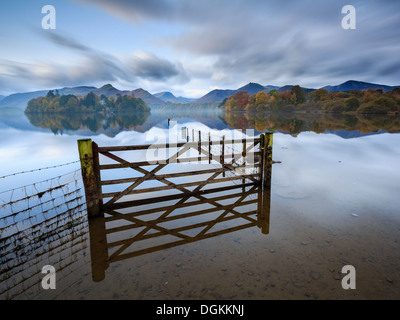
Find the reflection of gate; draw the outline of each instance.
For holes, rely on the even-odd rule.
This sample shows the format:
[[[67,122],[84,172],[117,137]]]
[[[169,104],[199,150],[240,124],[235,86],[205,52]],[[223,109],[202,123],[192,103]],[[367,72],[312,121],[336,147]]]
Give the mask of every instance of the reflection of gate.
[[[136,203],[134,207],[127,209],[105,208],[103,217],[89,219],[89,223],[93,280],[97,282],[105,279],[105,271],[111,263],[157,251],[182,245],[217,236],[257,226],[265,234],[269,234],[270,196],[270,190],[258,185],[239,184],[233,189],[222,191],[209,191],[202,194],[188,194],[178,200],[173,200],[166,198],[153,199],[153,203],[148,203],[143,209],[143,202]]]
[[[236,184],[226,185],[227,182],[234,182],[241,181],[243,186],[262,185],[270,188],[272,157],[272,133],[263,134],[258,138],[235,140],[208,141],[189,142],[170,144],[105,147],[100,147],[90,140],[79,140],[78,142],[89,217],[93,217],[101,215],[102,210],[125,208],[154,201],[155,196],[159,202],[161,197],[172,200],[194,195],[227,190],[231,188],[236,188]],[[106,180],[103,176],[105,171],[118,170],[125,169],[132,169],[138,176],[115,178]],[[194,162],[198,164],[194,171],[182,171],[182,164]],[[172,154],[160,159],[153,158],[147,159],[150,152],[167,155],[167,152]],[[134,195],[151,193],[151,198],[137,200]],[[100,157],[113,161],[113,163],[100,164]],[[149,188],[137,188],[150,181],[154,182]],[[125,159],[116,155],[117,151],[124,154]],[[177,183],[175,179],[185,179],[184,183]],[[106,187],[111,187],[111,192],[104,192]],[[176,172],[165,170],[168,166]],[[135,157],[126,153],[136,152]],[[128,161],[128,155],[136,161]],[[166,195],[167,190],[175,193]],[[236,145],[241,145],[237,153]],[[217,186],[210,190],[211,185]],[[155,186],[155,182],[162,185]],[[155,194],[156,190],[159,194]]]
[[[156,251],[177,246],[255,226],[261,227],[263,233],[269,233],[269,217],[272,158],[272,133],[266,133],[257,138],[234,140],[202,141],[171,144],[101,147],[90,140],[82,140],[78,141],[89,219],[93,276],[95,281],[101,281],[105,276],[105,271],[110,263]]]

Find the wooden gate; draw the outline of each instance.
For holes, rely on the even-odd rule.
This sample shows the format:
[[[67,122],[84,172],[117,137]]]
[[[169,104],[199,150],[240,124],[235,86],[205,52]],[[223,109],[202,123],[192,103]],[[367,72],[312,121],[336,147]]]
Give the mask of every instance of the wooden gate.
[[[225,191],[215,191],[200,195],[193,196],[194,201],[188,201],[191,195],[186,195],[175,202],[169,199],[155,199],[151,205],[134,207],[122,213],[117,209],[105,209],[104,216],[94,219],[89,219],[90,244],[92,271],[92,277],[95,282],[101,282],[105,277],[105,273],[111,263],[159,251],[242,230],[257,227],[264,234],[269,234],[270,220],[270,189],[264,188],[258,184],[247,186],[240,184],[240,189]]]
[[[79,151],[89,217],[101,216],[104,211],[126,208],[162,200],[179,199],[185,197],[230,190],[255,185],[259,185],[265,188],[270,188],[272,162],[272,133],[265,133],[258,138],[230,140],[188,142],[169,144],[100,147],[89,139],[78,141]],[[136,176],[116,178],[111,174],[112,179],[105,179],[106,172],[120,169],[135,171]],[[150,152],[167,155],[163,158],[153,158],[144,160],[142,155],[146,155]],[[184,163],[197,163],[195,170],[182,171]],[[136,198],[141,194],[152,194],[147,198]],[[145,182],[153,181],[151,187],[143,187]],[[101,163],[100,158],[107,159],[113,163]],[[129,156],[128,153],[138,152],[139,156]],[[172,165],[172,171],[161,172]],[[177,183],[175,179],[184,179],[184,183]],[[108,186],[112,187],[110,192],[104,191]],[[241,145],[240,152],[234,146]],[[155,186],[154,181],[162,185]],[[124,153],[124,159],[119,153]],[[194,151],[197,156],[192,156]],[[225,184],[231,182],[230,186]]]

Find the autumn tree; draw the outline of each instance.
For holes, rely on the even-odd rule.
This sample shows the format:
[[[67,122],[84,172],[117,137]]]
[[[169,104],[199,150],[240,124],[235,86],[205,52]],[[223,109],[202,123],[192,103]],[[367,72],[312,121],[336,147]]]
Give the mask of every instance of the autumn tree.
[[[245,110],[249,100],[249,94],[245,91],[240,91],[236,93],[229,97],[228,101],[226,103],[226,109],[230,111],[241,111]]]
[[[89,107],[94,107],[96,103],[96,96],[93,92],[89,92],[84,98],[82,102],[84,106]]]
[[[310,93],[310,100],[314,102],[318,102],[326,100],[329,98],[329,92],[325,89],[318,89]]]
[[[265,110],[265,109],[268,105],[269,101],[269,97],[267,93],[263,91],[261,91],[257,93],[255,97],[255,107],[257,111],[260,111]]]
[[[360,105],[359,100],[355,97],[351,97],[346,99],[344,105],[345,103],[345,110],[348,111],[356,111],[358,109]]]
[[[300,104],[306,102],[306,96],[305,91],[298,85],[296,85],[292,87],[290,91],[291,93],[291,99],[294,104]]]
[[[105,96],[100,97],[92,92],[83,97],[80,97],[72,95],[67,95],[57,96],[51,93],[44,97],[39,97],[29,101],[25,112],[28,113],[71,112],[99,112],[103,113],[120,111],[127,112],[147,112],[151,110],[146,103],[142,99],[131,96],[120,96],[116,99],[110,95],[109,99]]]

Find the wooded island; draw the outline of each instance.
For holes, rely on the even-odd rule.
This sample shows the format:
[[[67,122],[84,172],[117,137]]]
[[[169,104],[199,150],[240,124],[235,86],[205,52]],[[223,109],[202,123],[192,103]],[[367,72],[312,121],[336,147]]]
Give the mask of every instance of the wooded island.
[[[370,89],[366,91],[357,90],[345,92],[341,92],[335,91],[329,92],[325,89],[321,89],[306,91],[298,85],[294,85],[289,91],[279,92],[275,89],[268,92],[262,91],[252,95],[245,91],[239,91],[223,101],[220,105],[227,111],[243,111],[251,113],[268,111],[273,112],[317,112],[375,114],[398,114],[400,111],[400,89],[396,88],[388,92],[384,92],[380,89],[376,90]]]

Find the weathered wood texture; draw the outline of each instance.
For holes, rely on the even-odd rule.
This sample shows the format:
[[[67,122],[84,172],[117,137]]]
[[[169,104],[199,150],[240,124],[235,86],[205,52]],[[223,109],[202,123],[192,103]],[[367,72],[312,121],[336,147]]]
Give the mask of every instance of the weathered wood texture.
[[[190,195],[201,194],[209,190],[201,190],[210,185],[241,180],[241,186],[244,192],[247,180],[249,185],[254,184],[261,185],[266,188],[271,188],[272,150],[272,133],[261,134],[260,138],[247,140],[245,139],[227,140],[224,135],[220,141],[210,141],[212,136],[208,135],[208,141],[202,141],[199,131],[199,140],[195,142],[176,143],[171,146],[167,144],[126,146],[98,147],[92,140],[79,140],[78,145],[81,162],[82,172],[88,206],[89,217],[99,216],[103,208],[121,208],[134,205],[134,203],[146,203],[146,199],[131,200],[131,196],[127,201],[121,201],[127,196],[170,190],[181,192],[177,195],[161,196],[161,199],[176,199]],[[144,150],[161,149],[175,150],[172,155],[164,159],[149,161],[142,161],[130,162],[115,154],[119,152]],[[157,173],[170,164],[188,163],[195,162],[207,164],[217,164],[221,166],[213,169],[207,168],[201,170],[161,174]],[[139,173],[141,177],[102,180],[100,172],[103,170],[122,169],[129,168]],[[201,177],[196,182],[176,183],[168,179],[187,177],[193,178],[202,175],[212,175],[207,178]],[[157,180],[164,185],[147,188],[139,188],[144,181]],[[106,192],[102,191],[103,186],[120,185],[129,184],[119,191]],[[116,162],[112,164],[99,164],[99,154]],[[186,156],[180,157],[192,149],[198,151],[198,157]],[[212,146],[219,146],[220,154],[212,154]],[[242,144],[240,152],[234,151],[234,144]],[[217,186],[211,191],[226,190],[226,186]],[[145,166],[153,166],[152,170],[145,170]],[[257,172],[249,173],[248,169],[256,169]],[[234,172],[234,176],[225,176],[229,172]],[[226,146],[231,146],[230,152],[226,152]],[[108,199],[104,204],[102,199]],[[194,131],[191,132],[194,140]],[[193,190],[187,189],[195,186]],[[258,145],[260,150],[256,152]],[[221,174],[223,178],[218,178]]]
[[[91,217],[95,217],[100,215],[103,206],[101,185],[100,170],[97,144],[91,141],[91,139],[84,140],[78,140],[78,147],[81,165],[81,169],[84,186],[87,206],[88,216]]]

